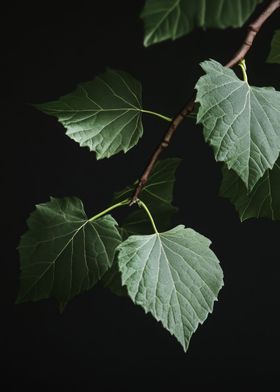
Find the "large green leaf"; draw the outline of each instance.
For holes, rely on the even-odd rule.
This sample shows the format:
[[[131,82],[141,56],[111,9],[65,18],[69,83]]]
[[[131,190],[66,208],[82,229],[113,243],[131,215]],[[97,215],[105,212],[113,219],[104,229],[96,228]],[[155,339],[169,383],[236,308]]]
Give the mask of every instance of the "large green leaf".
[[[223,167],[223,179],[220,191],[220,195],[229,199],[234,205],[239,214],[241,221],[251,218],[269,218],[273,220],[280,220],[280,159],[278,159],[272,170],[268,170],[255,186],[249,194],[241,179],[231,170],[230,171]]]
[[[98,76],[92,81],[80,84],[72,93],[62,97],[56,101],[35,105],[37,108],[50,115],[56,116],[67,130],[66,134],[82,146],[86,146],[92,151],[96,151],[96,155],[97,159],[109,157],[121,151],[127,152],[131,148],[136,145],[143,132],[141,113],[142,108],[141,97],[141,84],[131,76],[124,72],[109,69],[104,73]]]
[[[191,32],[195,27],[212,28],[241,27],[252,13],[256,6],[261,0],[182,0],[147,0],[141,15],[144,21],[144,30],[145,32],[144,45],[147,46],[169,39],[173,40]]]
[[[116,226],[116,222],[109,214],[103,217],[93,221],[87,219],[82,202],[77,198],[68,198],[58,199],[52,198],[49,202],[37,205],[35,210],[28,219],[29,230],[22,236],[19,247],[21,263],[21,284],[17,302],[34,301],[44,298],[53,297],[57,299],[61,305],[65,304],[73,297],[82,291],[90,289],[105,273],[112,264],[116,247],[121,243],[121,238]]]
[[[159,230],[165,230],[169,227],[172,217],[177,210],[177,208],[172,205],[173,191],[175,180],[175,173],[177,168],[181,161],[179,158],[169,158],[157,162],[148,180],[141,193],[140,199],[149,207],[157,223]],[[152,228],[148,217],[143,209],[137,209],[128,215],[124,221],[122,226],[131,233],[146,234],[151,232]],[[122,200],[131,197],[137,183],[137,181],[130,186],[128,186],[122,191],[116,193],[114,199],[114,203]]]
[[[280,64],[280,30],[277,30],[274,35],[271,45],[271,50],[268,57],[267,62],[272,63],[276,63]]]
[[[272,168],[279,155],[280,147],[280,93],[273,88],[265,88],[252,87],[245,81],[240,80],[231,69],[226,68],[214,60],[202,62],[202,67],[207,74],[200,78],[196,86],[197,92],[197,100],[200,104],[197,121],[203,124],[205,140],[213,146],[216,160],[225,162],[228,168],[234,170],[244,182],[247,188],[251,191],[267,169]]]
[[[130,237],[118,247],[119,266],[122,276],[122,281],[127,287],[129,295],[135,303],[142,306],[146,312],[151,312],[156,319],[161,322],[166,329],[177,338],[186,351],[191,337],[200,323],[204,322],[208,315],[213,309],[214,302],[223,284],[223,274],[215,254],[209,249],[210,241],[206,238],[191,229],[186,229],[182,226],[178,226],[173,229],[163,233]]]

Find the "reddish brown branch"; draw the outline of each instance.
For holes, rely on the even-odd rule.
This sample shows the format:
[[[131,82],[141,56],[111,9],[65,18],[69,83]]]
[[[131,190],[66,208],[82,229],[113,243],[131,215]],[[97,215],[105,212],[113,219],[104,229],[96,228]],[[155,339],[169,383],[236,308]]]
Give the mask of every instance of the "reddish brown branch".
[[[243,59],[244,59],[247,53],[250,49],[257,34],[260,30],[263,25],[266,21],[280,6],[280,0],[272,0],[256,20],[251,23],[248,27],[248,31],[244,41],[239,50],[235,53],[233,57],[225,66],[230,68],[237,64]]]
[[[175,131],[183,121],[187,115],[193,111],[194,107],[196,93],[194,92],[191,98],[180,112],[174,117],[167,130],[161,142],[152,155],[138,183],[131,200],[131,205],[136,202],[143,188],[146,183],[157,160],[162,151],[168,147]],[[247,53],[250,49],[257,34],[266,21],[280,6],[280,0],[272,0],[255,21],[254,21],[248,26],[248,30],[244,41],[239,49],[234,55],[233,57],[225,66],[230,68],[234,66],[244,59]]]

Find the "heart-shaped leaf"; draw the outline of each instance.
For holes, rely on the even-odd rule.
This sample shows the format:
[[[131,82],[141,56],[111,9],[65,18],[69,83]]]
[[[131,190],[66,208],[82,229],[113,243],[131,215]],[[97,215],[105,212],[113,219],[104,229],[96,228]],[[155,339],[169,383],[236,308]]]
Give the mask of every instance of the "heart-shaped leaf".
[[[129,295],[135,303],[142,306],[146,312],[150,312],[170,333],[174,335],[186,351],[192,335],[198,327],[199,323],[203,323],[213,308],[214,303],[223,284],[223,274],[217,258],[209,248],[210,243],[208,239],[191,229],[186,229],[182,226],[178,226],[173,229],[162,233],[130,237],[118,247],[119,252],[118,256],[119,266],[122,276],[122,283],[126,285]]]
[[[197,120],[204,126],[204,136],[206,141],[213,146],[216,160],[225,162],[228,168],[234,170],[242,180],[250,192],[267,170],[272,168],[279,155],[280,149],[280,93],[273,88],[266,88],[252,87],[245,81],[240,80],[233,71],[212,60],[203,62],[201,66],[207,74],[200,78],[196,86],[197,92],[197,101],[200,105]]]
[[[57,101],[34,105],[39,109],[48,114],[57,117],[62,124],[67,129],[66,134],[72,139],[79,143],[82,147],[86,146],[92,151],[96,151],[96,155],[97,159],[109,157],[121,151],[127,152],[131,148],[136,145],[143,132],[142,119],[141,84],[127,73],[108,69],[106,72],[98,76],[92,81],[80,84],[73,92],[62,97]]]
[[[52,198],[49,202],[37,205],[35,210],[28,219],[28,231],[22,236],[19,247],[21,263],[21,284],[17,302],[35,301],[44,298],[55,297],[62,307],[72,298],[81,292],[90,289],[99,280],[112,265],[116,248],[121,242],[121,237],[116,226],[116,222],[109,214],[93,221],[87,219],[82,202],[77,198],[68,198],[58,199]]]

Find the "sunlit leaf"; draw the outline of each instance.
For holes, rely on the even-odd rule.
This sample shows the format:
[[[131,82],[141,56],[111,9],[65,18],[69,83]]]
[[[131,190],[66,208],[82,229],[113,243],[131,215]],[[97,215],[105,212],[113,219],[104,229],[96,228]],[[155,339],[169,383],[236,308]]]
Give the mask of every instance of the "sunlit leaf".
[[[218,260],[213,252],[209,249],[210,241],[206,238],[191,229],[186,229],[182,226],[178,226],[173,229],[165,232],[148,235],[131,236],[118,247],[119,266],[122,276],[122,283],[127,286],[128,294],[135,303],[142,306],[146,312],[150,312],[170,333],[174,335],[186,351],[192,335],[200,323],[204,322],[208,315],[213,309],[214,302],[223,284],[223,274]]]
[[[224,67],[214,60],[202,62],[202,67],[207,74],[200,78],[196,86],[197,92],[197,100],[200,105],[197,121],[203,125],[205,140],[213,147],[216,160],[225,162],[228,168],[234,170],[242,180],[248,189],[252,190],[258,181],[268,169],[272,168],[279,155],[280,149],[280,92],[270,87],[252,87],[245,81],[239,79],[232,70]]]
[[[59,121],[67,129],[66,134],[72,139],[79,143],[82,147],[86,146],[92,151],[96,151],[96,155],[97,159],[109,157],[121,151],[127,152],[131,148],[136,145],[143,132],[142,121],[141,84],[126,72],[109,69],[106,72],[98,76],[92,81],[80,84],[73,92],[62,97],[56,101],[35,105],[39,109],[48,114],[57,117]]]

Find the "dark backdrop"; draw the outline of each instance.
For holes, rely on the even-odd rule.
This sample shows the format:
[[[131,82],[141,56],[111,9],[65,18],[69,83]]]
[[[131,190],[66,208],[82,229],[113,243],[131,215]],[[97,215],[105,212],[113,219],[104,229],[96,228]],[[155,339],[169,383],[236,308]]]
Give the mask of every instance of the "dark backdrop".
[[[98,287],[74,299],[61,316],[51,300],[14,306],[18,287],[19,263],[16,247],[21,234],[26,230],[26,219],[37,203],[48,201],[49,195],[58,197],[75,195],[83,199],[87,212],[92,214],[106,207],[115,191],[134,181],[141,173],[149,156],[166,128],[164,121],[144,117],[145,134],[137,146],[126,155],[122,154],[97,162],[93,153],[65,137],[63,128],[54,119],[36,111],[26,104],[55,99],[73,89],[78,82],[90,80],[107,66],[128,71],[143,83],[143,101],[146,108],[170,115],[175,114],[189,96],[200,73],[198,63],[211,57],[223,63],[229,59],[244,37],[244,30],[207,31],[197,30],[174,43],[168,42],[148,48],[142,47],[143,27],[138,17],[144,1],[94,1],[89,9],[81,2],[63,9],[51,8],[45,1],[33,6],[14,6],[2,13],[2,82],[1,105],[4,110],[1,123],[2,212],[3,250],[1,259],[2,291],[1,376],[0,383],[7,390],[28,385],[30,390],[122,391],[153,388],[158,391],[167,387],[189,391],[215,386],[215,390],[247,390],[261,384],[272,391],[271,385],[278,381],[280,339],[279,334],[279,224],[265,220],[252,220],[241,224],[235,211],[228,201],[217,197],[221,177],[219,165],[215,163],[211,149],[204,143],[201,130],[191,119],[182,125],[164,157],[177,156],[184,158],[178,172],[173,203],[181,208],[178,220],[212,239],[212,248],[220,259],[225,275],[225,283],[214,312],[193,337],[188,353],[184,354],[179,344],[150,316],[126,299],[116,297],[107,290]],[[279,11],[263,29],[247,59],[249,82],[260,86],[273,85],[279,89],[279,66],[265,64],[273,31],[280,24]]]

